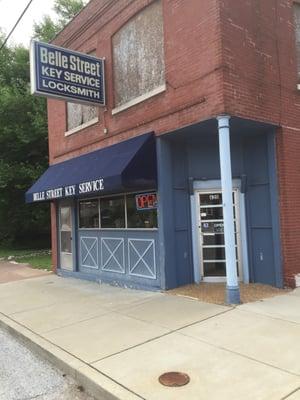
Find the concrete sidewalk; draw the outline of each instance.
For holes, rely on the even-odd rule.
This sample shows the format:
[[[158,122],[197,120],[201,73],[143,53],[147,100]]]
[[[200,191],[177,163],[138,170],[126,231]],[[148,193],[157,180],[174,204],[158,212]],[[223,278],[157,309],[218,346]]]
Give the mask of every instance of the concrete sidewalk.
[[[247,304],[234,308],[204,303],[191,299],[164,294],[124,289],[50,275],[0,285],[0,324],[20,337],[31,346],[87,387],[90,393],[104,399],[135,400],[139,399],[156,400],[230,400],[300,400],[300,289],[285,295],[255,303]],[[166,371],[179,371],[187,373],[191,379],[189,384],[180,388],[168,388],[159,384],[158,377]]]

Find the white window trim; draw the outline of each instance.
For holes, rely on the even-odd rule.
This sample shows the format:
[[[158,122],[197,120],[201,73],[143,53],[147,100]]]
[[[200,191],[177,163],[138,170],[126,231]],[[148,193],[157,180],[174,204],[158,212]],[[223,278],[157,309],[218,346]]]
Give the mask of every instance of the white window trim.
[[[166,91],[166,84],[164,83],[151,91],[147,93],[137,97],[127,102],[126,103],[112,109],[112,115],[115,115],[146,100],[163,92]]]
[[[80,125],[65,132],[65,136],[68,136],[78,132],[86,128],[99,122],[99,118],[97,117],[94,118]]]

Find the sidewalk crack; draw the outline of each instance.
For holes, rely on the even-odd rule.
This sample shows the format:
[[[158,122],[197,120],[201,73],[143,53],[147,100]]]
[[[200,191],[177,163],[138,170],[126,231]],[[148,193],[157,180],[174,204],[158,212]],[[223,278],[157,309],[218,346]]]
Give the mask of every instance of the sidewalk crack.
[[[287,395],[280,399],[281,400],[285,400],[287,399],[292,395],[296,393],[300,390],[300,386],[298,387]]]
[[[94,360],[90,363],[94,364],[109,358],[123,353],[127,351],[144,345],[151,342],[178,332],[181,330],[194,325],[208,320],[218,316],[229,312],[233,310],[235,308],[232,308],[227,310],[219,312],[218,314],[214,314],[214,315],[194,322],[180,327],[181,328],[174,329],[161,335],[154,337],[143,342],[129,347],[123,350],[114,353],[96,360]],[[131,318],[136,319],[136,320],[149,323],[150,322],[146,321],[132,317],[128,317]],[[166,327],[163,328],[167,329]]]

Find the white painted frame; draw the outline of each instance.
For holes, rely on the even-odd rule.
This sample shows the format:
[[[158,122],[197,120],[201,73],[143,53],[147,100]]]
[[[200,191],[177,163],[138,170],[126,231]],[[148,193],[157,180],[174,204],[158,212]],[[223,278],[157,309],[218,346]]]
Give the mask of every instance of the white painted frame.
[[[156,240],[152,239],[129,238],[128,239],[128,263],[129,275],[136,276],[147,279],[157,279],[156,253],[155,250],[155,241]],[[153,268],[154,266],[154,270],[152,273],[151,269],[143,259],[144,255],[152,248],[153,248],[153,259],[154,263]],[[138,274],[133,272],[137,265],[141,259],[144,263],[150,274],[151,275],[146,275]],[[147,242],[150,244],[149,245],[146,249],[142,255],[140,254],[134,245],[133,242]],[[130,255],[130,246],[131,246],[138,256],[140,258],[132,268],[131,262]]]
[[[87,236],[84,236],[80,237],[80,263],[81,267],[92,269],[99,269],[99,262],[98,239],[97,237]],[[85,239],[93,239],[94,241],[93,246],[88,250],[87,246],[84,240]],[[89,255],[93,260],[95,264],[94,266],[83,264],[84,263]],[[84,261],[82,255],[82,243],[85,247],[88,254]],[[90,253],[92,249],[95,245],[96,247],[96,251],[97,257],[95,261],[94,258]]]
[[[203,277],[203,264],[201,248],[199,226],[199,193],[207,193],[215,191],[221,191],[221,180],[210,180],[208,181],[194,181],[193,186],[193,193],[190,197],[191,213],[192,239],[193,258],[194,276],[194,281],[199,284],[201,281],[210,282],[226,282],[226,277]],[[237,228],[239,232],[237,246],[238,254],[238,258],[240,262],[239,269],[239,280],[249,284],[249,269],[248,258],[247,235],[245,204],[245,194],[240,192],[241,187],[241,183],[240,179],[233,179],[232,183],[233,189],[236,193],[236,218]]]
[[[101,237],[101,270],[107,272],[113,273],[124,274],[126,273],[125,260],[125,242],[124,238],[114,237]],[[118,265],[119,263],[120,270],[114,270],[106,268],[107,265],[111,258],[114,258],[117,263]],[[121,265],[115,256],[115,252],[119,249],[120,246],[122,246],[123,265]],[[107,241],[108,240],[112,240],[119,241],[119,242],[115,249],[111,250],[105,241]],[[108,259],[104,264],[103,258],[103,246],[107,247],[105,248],[111,253]]]

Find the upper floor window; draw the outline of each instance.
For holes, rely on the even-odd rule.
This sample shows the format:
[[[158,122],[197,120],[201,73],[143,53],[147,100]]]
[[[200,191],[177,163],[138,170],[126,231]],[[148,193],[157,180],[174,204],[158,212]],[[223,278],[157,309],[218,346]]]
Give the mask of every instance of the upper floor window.
[[[71,102],[67,102],[67,107],[66,111],[67,115],[67,132],[71,133],[74,129],[75,131],[79,130],[88,124],[97,121],[98,117],[98,111],[96,106],[85,105]],[[87,54],[95,55],[95,51],[92,51]]]
[[[97,118],[97,107],[95,106],[91,106],[79,104],[77,103],[67,102],[67,131],[70,131],[76,128],[82,127],[83,126],[87,123]]]
[[[113,49],[114,75],[114,93],[115,107],[119,108],[130,103],[136,103],[165,89],[164,45],[163,34],[163,20],[161,0],[157,0],[132,18],[115,34],[112,41]]]
[[[296,52],[297,66],[298,78],[298,82],[300,82],[300,3],[294,3],[294,16],[295,24],[296,44]]]

